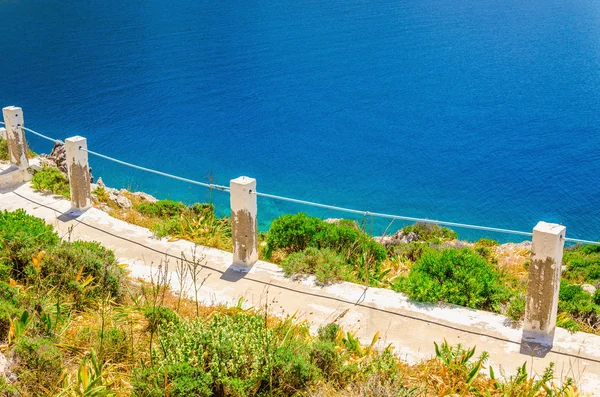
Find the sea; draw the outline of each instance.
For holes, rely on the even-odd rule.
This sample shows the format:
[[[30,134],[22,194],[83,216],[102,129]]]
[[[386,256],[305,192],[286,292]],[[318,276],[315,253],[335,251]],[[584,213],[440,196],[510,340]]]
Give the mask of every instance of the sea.
[[[59,140],[76,135],[87,137],[89,149],[121,160],[190,179],[224,185],[240,175],[256,178],[259,192],[364,211],[471,224],[530,232],[538,221],[561,223],[567,227],[567,237],[600,240],[600,3],[596,0],[195,0],[96,0],[60,1],[0,0],[0,106],[22,106],[27,127]],[[212,201],[221,215],[228,215],[228,194],[137,170],[90,155],[94,178],[101,177],[108,186],[145,191],[159,198],[196,202]],[[353,218],[374,234],[391,233],[409,223],[358,215],[259,197],[259,226],[262,231],[280,214],[300,211],[323,218]],[[518,242],[528,237],[458,228],[459,237],[473,240],[484,237]],[[53,144],[28,133],[29,144],[36,152],[49,152]]]

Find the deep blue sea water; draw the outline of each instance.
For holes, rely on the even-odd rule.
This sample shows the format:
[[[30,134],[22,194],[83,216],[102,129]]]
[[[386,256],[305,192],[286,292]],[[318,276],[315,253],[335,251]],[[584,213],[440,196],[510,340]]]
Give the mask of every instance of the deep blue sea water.
[[[242,174],[257,178],[259,191],[360,209],[530,231],[539,219],[565,224],[568,237],[600,239],[600,3],[596,0],[403,0],[216,1],[212,0],[44,1],[0,0],[0,106],[21,105],[28,127],[61,139],[74,135],[87,136],[90,149],[131,162],[191,178],[223,184]],[[110,185],[142,189],[162,198],[202,201],[212,198],[208,190],[136,171],[91,156],[94,175]],[[321,217],[342,216],[334,212],[259,199],[260,227],[283,212],[304,210]],[[212,196],[222,213],[227,211],[228,195],[213,191]],[[52,144],[30,136],[33,149],[47,152]],[[478,238],[489,234],[458,230],[463,238]],[[373,232],[381,232],[388,222],[374,222]],[[505,241],[520,237],[491,235]]]

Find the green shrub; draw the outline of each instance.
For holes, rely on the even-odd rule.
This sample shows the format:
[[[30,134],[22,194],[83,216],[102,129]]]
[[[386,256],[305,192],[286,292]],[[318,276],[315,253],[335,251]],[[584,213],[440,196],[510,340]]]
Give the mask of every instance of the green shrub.
[[[156,236],[156,237],[175,236],[179,235],[183,232],[182,223],[180,219],[176,217],[172,217],[157,222],[152,225],[151,230]]]
[[[343,256],[348,265],[354,269],[360,282],[370,280],[380,269],[381,262],[388,256],[384,247],[375,241],[366,233],[357,227],[354,222],[347,222],[327,223],[318,218],[308,216],[304,213],[283,215],[272,222],[267,238],[268,247],[266,255],[269,259],[275,250],[280,250],[287,255],[303,251],[308,248],[329,249]]]
[[[281,329],[267,328],[264,316],[246,312],[240,312],[230,315],[215,312],[208,320],[183,320],[177,324],[171,323],[167,324],[159,335],[161,351],[159,360],[154,367],[135,370],[133,379],[134,395],[141,396],[163,396],[167,387],[171,396],[198,396],[221,395],[233,396],[268,395],[271,387],[274,395],[291,395],[311,384],[317,374],[317,369],[312,362],[309,342],[289,328]]]
[[[26,385],[30,394],[35,395],[52,395],[51,391],[60,386],[59,381],[62,375],[62,354],[50,339],[38,337],[34,338],[24,337],[19,339],[14,349],[15,356],[20,367],[19,374],[19,380],[22,385]]]
[[[268,249],[267,256],[270,257],[271,253],[276,249],[284,250],[288,254],[302,251],[310,246],[315,246],[315,235],[325,228],[326,223],[318,218],[308,216],[304,213],[296,214],[285,214],[274,220],[271,224],[267,238]]]
[[[600,308],[594,301],[594,297],[590,294],[584,291],[580,285],[575,285],[563,280],[561,283],[559,295],[559,310],[569,314],[577,319],[588,320],[586,319],[597,320],[597,317],[600,313]]]
[[[0,161],[9,161],[10,157],[8,149],[8,142],[5,138],[0,138]],[[27,155],[30,159],[35,157],[38,155],[30,149],[29,148],[29,144],[28,146]]]
[[[508,305],[506,315],[510,318],[515,321],[520,321],[523,317],[525,313],[526,303],[526,298],[523,294],[519,294],[511,299]]]
[[[429,243],[418,241],[407,243],[403,243],[393,246],[389,247],[388,254],[391,257],[398,257],[404,260],[415,262],[420,259],[424,251],[430,246]]]
[[[407,279],[399,278],[394,281],[393,288],[404,292],[412,299],[425,302],[445,302],[477,309],[489,310],[499,312],[500,304],[508,301],[511,295],[504,284],[504,278],[494,266],[490,264],[475,252],[467,248],[459,249],[449,248],[440,251],[431,249],[427,249],[411,270]]]
[[[11,321],[12,320],[20,315],[21,311],[15,307],[15,305],[9,302],[4,300],[0,300],[0,341],[5,341],[8,337]]]
[[[58,235],[53,230],[52,226],[48,225],[41,219],[28,215],[23,209],[19,209],[13,212],[4,211],[0,213],[0,265],[3,269],[0,272],[5,278],[9,272],[12,277],[19,280],[25,278],[25,268],[31,261],[33,255],[37,255],[40,251],[52,249],[59,241]]]
[[[116,263],[113,251],[105,248],[98,243],[94,242],[78,241],[74,242],[63,242],[57,246],[44,257],[41,269],[41,273],[45,282],[67,293],[73,294],[78,298],[108,296],[118,299],[123,296],[122,281],[125,272]],[[92,282],[88,286],[86,279],[92,276]]]
[[[8,143],[6,139],[2,138],[0,138],[0,161],[9,161]]]
[[[327,248],[321,249],[310,247],[303,251],[291,254],[282,261],[281,265],[287,275],[304,274],[314,274],[317,280],[323,284],[328,284],[343,279],[347,272],[348,265],[344,257],[332,250]]]
[[[51,167],[44,166],[41,170],[34,173],[31,182],[33,188],[39,191],[48,191],[66,198],[70,198],[70,188],[68,178],[58,169]]]
[[[429,242],[433,240],[443,241],[446,240],[455,240],[458,236],[456,232],[448,228],[433,224],[418,222],[414,224],[406,226],[401,230],[405,235],[410,233],[414,233],[418,236],[418,240],[421,241]]]
[[[177,202],[170,200],[160,200],[154,203],[145,202],[140,204],[136,206],[136,210],[146,216],[151,217],[161,218],[165,219],[180,215],[187,207],[181,202]]]
[[[118,362],[122,361],[129,351],[129,345],[125,342],[129,339],[126,331],[120,328],[111,327],[104,330],[98,330],[98,337],[101,341],[100,348],[100,356],[101,360],[108,360],[114,362]]]
[[[179,316],[175,312],[168,308],[163,306],[158,306],[154,307],[148,307],[144,308],[144,314],[149,324],[148,326],[149,330],[155,331],[159,328],[171,323],[177,324],[180,320]]]
[[[588,245],[584,245],[582,246],[576,246],[565,249],[564,253],[563,262],[567,267],[567,269],[563,274],[563,278],[569,281],[579,283],[593,283],[600,281],[600,246]]]

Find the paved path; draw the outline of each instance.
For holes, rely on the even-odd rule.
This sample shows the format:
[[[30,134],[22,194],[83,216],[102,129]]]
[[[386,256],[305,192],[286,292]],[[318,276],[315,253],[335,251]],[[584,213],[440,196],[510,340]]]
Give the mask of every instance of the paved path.
[[[466,346],[477,346],[477,352],[488,351],[491,357],[490,363],[498,375],[500,366],[508,374],[514,373],[517,366],[527,362],[530,370],[540,374],[550,362],[556,363],[556,375],[573,377],[585,391],[600,396],[600,337],[583,333],[571,334],[561,328],[557,330],[552,351],[535,353],[545,357],[534,357],[526,352],[529,347],[521,345],[521,331],[506,325],[507,319],[500,315],[452,306],[424,305],[408,301],[404,295],[385,289],[370,288],[348,283],[341,283],[326,287],[316,286],[312,278],[301,281],[293,281],[285,277],[276,265],[260,261],[246,274],[231,266],[232,254],[211,248],[197,247],[195,256],[203,259],[204,266],[200,278],[206,280],[199,293],[199,299],[208,304],[215,303],[236,304],[242,296],[248,306],[263,306],[268,302],[270,311],[278,316],[298,312],[298,318],[310,320],[314,329],[342,315],[341,323],[346,329],[354,330],[363,342],[370,343],[374,334],[379,331],[381,338],[379,344],[382,348],[391,343],[404,361],[413,362],[434,355],[433,342],[445,339],[453,344],[460,343]],[[0,210],[21,208],[53,225],[62,236],[70,234],[71,238],[97,241],[114,250],[121,263],[127,263],[133,276],[148,278],[161,262],[169,260],[173,288],[179,288],[175,268],[182,254],[191,259],[194,245],[185,241],[170,242],[153,238],[149,230],[112,218],[98,209],[91,209],[81,214],[71,213],[68,200],[34,192],[27,183],[18,187],[0,190]]]

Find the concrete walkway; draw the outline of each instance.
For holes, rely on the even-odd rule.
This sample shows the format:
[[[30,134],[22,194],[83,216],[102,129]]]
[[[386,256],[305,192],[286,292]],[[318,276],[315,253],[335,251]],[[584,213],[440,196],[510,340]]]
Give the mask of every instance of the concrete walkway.
[[[542,373],[545,367],[554,361],[557,377],[572,377],[588,394],[600,396],[600,337],[583,333],[572,334],[562,329],[557,330],[552,351],[533,351],[538,357],[532,356],[532,348],[521,344],[521,330],[510,327],[506,318],[495,314],[447,305],[428,305],[411,302],[404,295],[389,290],[366,287],[348,283],[340,283],[326,287],[318,287],[311,278],[296,282],[286,278],[277,266],[260,260],[249,272],[244,273],[232,267],[232,254],[211,248],[196,247],[196,256],[205,265],[198,279],[206,280],[199,292],[199,299],[207,304],[222,303],[235,305],[242,296],[248,306],[264,306],[268,302],[270,312],[277,315],[298,314],[298,318],[310,321],[314,329],[341,316],[340,324],[348,330],[356,331],[362,342],[370,343],[375,333],[380,332],[380,348],[392,344],[402,359],[411,363],[433,356],[434,350],[433,342],[447,340],[453,344],[459,343],[468,347],[477,346],[476,355],[484,350],[490,353],[490,363],[498,375],[501,367],[507,375],[514,373],[517,366],[527,362],[530,373]],[[81,214],[71,213],[69,201],[54,196],[37,193],[27,184],[16,187],[0,190],[0,210],[21,208],[55,226],[60,235],[78,239],[97,241],[114,250],[121,263],[127,263],[134,277],[148,278],[160,263],[168,259],[172,285],[176,290],[179,284],[175,270],[176,264],[183,253],[188,259],[193,256],[194,244],[184,241],[169,242],[164,239],[156,240],[148,230],[113,218],[98,209],[91,209]]]

